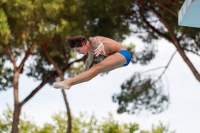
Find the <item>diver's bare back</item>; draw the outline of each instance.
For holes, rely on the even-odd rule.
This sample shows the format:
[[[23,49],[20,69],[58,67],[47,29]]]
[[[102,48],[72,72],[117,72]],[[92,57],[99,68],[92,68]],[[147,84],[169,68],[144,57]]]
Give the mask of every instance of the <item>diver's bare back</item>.
[[[98,40],[102,42],[104,46],[104,48],[106,55],[104,56],[108,56],[117,52],[120,50],[126,49],[123,45],[116,41],[112,39],[100,36],[96,36],[91,39],[93,40]],[[95,43],[91,43],[92,47],[95,49],[98,47]],[[104,55],[102,52],[101,55]],[[92,41],[90,42],[94,42],[96,41]]]

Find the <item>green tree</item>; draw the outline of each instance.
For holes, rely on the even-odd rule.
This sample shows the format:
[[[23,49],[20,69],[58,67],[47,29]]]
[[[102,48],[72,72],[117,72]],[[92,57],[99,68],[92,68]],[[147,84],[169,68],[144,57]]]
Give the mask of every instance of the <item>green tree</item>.
[[[170,60],[165,67],[162,67],[163,71],[159,77],[152,76],[148,73],[143,73],[137,72],[129,79],[124,82],[121,87],[121,93],[113,95],[113,101],[119,104],[118,113],[125,113],[123,112],[132,113],[136,113],[143,109],[149,110],[153,113],[159,113],[163,111],[168,108],[169,102],[169,96],[163,91],[162,76],[165,72],[170,64],[171,61],[176,53],[179,53],[182,58],[193,74],[198,81],[200,81],[200,75],[191,60],[188,58],[187,53],[192,53],[199,56],[200,46],[199,42],[200,38],[200,33],[199,29],[195,28],[187,27],[183,27],[178,25],[178,13],[184,1],[164,0],[136,0],[127,4],[131,13],[124,18],[128,21],[132,28],[132,33],[136,36],[140,38],[144,43],[144,49],[140,52],[135,52],[133,48],[129,50],[133,52],[132,57],[133,55],[132,63],[139,63],[142,65],[147,65],[156,55],[156,48],[155,50],[157,40],[164,39],[174,46],[176,50],[173,55],[169,55]],[[151,70],[153,71],[161,68],[157,65],[157,68]]]
[[[92,13],[86,9],[88,2],[75,1],[53,0],[12,0],[8,1],[4,0],[0,0],[0,13],[1,17],[0,24],[1,29],[0,36],[1,51],[0,53],[1,57],[0,64],[0,90],[6,90],[13,87],[14,93],[14,109],[12,127],[12,132],[18,132],[18,126],[20,114],[22,106],[30,100],[46,83],[50,83],[50,85],[57,80],[64,80],[64,73],[67,72],[69,77],[77,74],[80,70],[82,62],[77,68],[74,64],[84,60],[85,56],[79,59],[75,59],[76,54],[70,51],[66,44],[64,39],[66,35],[74,35],[81,34],[87,37],[101,33],[107,33],[105,29],[110,26],[102,27],[101,31],[91,30],[94,26],[92,20],[89,20]],[[24,74],[42,82],[28,94],[26,98],[19,102],[19,97],[18,92],[20,88],[18,88],[20,74]],[[70,114],[70,110],[65,91],[63,89],[62,92],[67,110],[69,120],[67,128],[69,133],[71,129]],[[114,37],[122,40],[123,36],[121,33],[129,32],[128,31],[109,32],[109,37]],[[111,25],[113,30],[117,31],[117,26],[126,27],[123,29],[128,29],[128,24],[122,25],[119,24]],[[107,23],[116,18],[112,18],[104,12],[106,17],[102,16]]]
[[[94,116],[96,115],[89,115],[86,113],[79,113],[81,114],[77,117],[72,117],[73,124],[72,133],[134,133],[134,132],[139,130],[139,125],[135,123],[123,123],[116,121],[111,113],[109,113],[108,117],[103,118],[99,120]],[[58,112],[60,113],[56,113],[52,116],[53,122],[54,123],[45,123],[41,126],[37,125],[31,118],[24,113],[20,117],[19,128],[19,132],[22,133],[64,133],[66,132],[65,123],[67,122],[68,118],[66,112]],[[4,110],[2,115],[0,115],[0,133],[7,132],[11,132],[12,120],[12,115],[13,111],[12,111],[11,107],[7,106],[8,108]],[[140,131],[140,133],[176,133],[170,131],[168,126],[164,126],[161,122],[156,128],[153,124],[152,127],[151,131],[143,130]]]
[[[139,133],[175,133],[175,131],[171,131],[169,130],[169,126],[165,126],[160,122],[158,126],[155,126],[153,123],[151,131],[147,131],[143,130]]]
[[[105,2],[99,0],[92,2],[89,0],[84,0],[84,5],[82,10],[86,10],[85,12],[89,17],[87,27],[95,33],[98,34],[107,36],[112,38],[118,41],[122,41],[126,36],[132,33],[139,36],[143,41],[147,43],[141,52],[136,52],[133,44],[127,45],[127,49],[131,52],[132,56],[132,63],[139,63],[143,65],[148,65],[151,60],[155,58],[156,52],[154,45],[146,35],[153,36],[155,41],[158,38],[144,29],[149,27],[144,25],[142,29],[141,26],[145,23],[142,23],[142,19],[137,11],[139,7],[140,2],[149,2],[147,1],[134,1],[128,0],[118,1],[120,0],[114,1],[110,0]],[[161,79],[162,75],[157,79],[156,79],[150,75],[148,76],[144,75],[137,71],[134,75],[121,86],[122,90],[121,94],[113,94],[113,101],[119,103],[118,113],[128,112],[129,113],[135,113],[140,111],[144,109],[149,111],[153,113],[159,113],[167,109],[169,102],[169,96],[163,90],[163,85]],[[107,27],[105,31],[101,30],[103,27]],[[149,19],[152,17],[149,13]],[[113,27],[117,27],[116,31]],[[111,33],[114,32],[114,35]]]
[[[177,25],[177,13],[183,3],[171,0],[170,1],[158,0],[137,0],[133,1],[129,0],[117,1],[110,0],[105,2],[98,0],[94,1],[86,0],[81,1],[77,0],[13,0],[0,0],[0,13],[1,17],[0,22],[0,57],[0,90],[6,90],[13,87],[14,93],[14,108],[12,128],[12,132],[18,132],[18,126],[20,113],[22,106],[34,96],[44,85],[48,83],[52,85],[54,81],[62,80],[65,74],[66,78],[77,75],[80,71],[85,56],[79,59],[75,59],[76,55],[68,47],[65,42],[66,35],[83,35],[88,38],[92,36],[100,35],[109,37],[121,42],[128,34],[133,33],[142,39],[146,44],[143,51],[139,52],[135,52],[134,48],[131,44],[127,47],[133,56],[132,63],[139,63],[146,66],[156,56],[155,43],[156,40],[163,38],[170,42],[176,47],[178,52],[192,71],[195,77],[199,80],[199,74],[192,63],[188,58],[185,52],[192,52],[199,56],[199,32],[196,28],[181,27]],[[113,95],[113,101],[119,104],[118,113],[126,112],[131,113],[135,113],[143,109],[149,110],[153,113],[160,113],[168,107],[169,96],[164,93],[161,78],[170,63],[170,59],[162,74],[156,79],[150,75],[148,76],[138,72],[136,73],[122,85],[122,93]],[[19,91],[18,85],[20,74],[25,74],[29,77],[42,82],[24,99],[19,101],[18,91]],[[70,111],[68,102],[64,91],[62,91],[69,118],[70,120]],[[103,57],[94,59],[94,64],[103,59]],[[68,133],[71,131],[71,124],[69,119],[68,124]],[[32,62],[27,62],[28,58]]]
[[[77,25],[81,26],[80,21],[74,19],[69,16],[63,19],[69,12],[71,16],[76,16],[76,1],[72,2],[65,1],[61,0],[54,1],[42,0],[43,1],[37,0],[34,1],[30,0],[15,0],[17,1],[12,0],[8,1],[2,0],[0,2],[0,14],[2,17],[0,24],[1,30],[0,34],[1,51],[0,56],[1,54],[0,67],[1,72],[0,85],[0,90],[5,90],[9,88],[13,87],[14,93],[14,109],[12,127],[12,132],[18,132],[18,127],[20,112],[23,105],[29,100],[47,83],[52,83],[58,75],[46,58],[42,53],[40,45],[49,43],[53,40],[56,40],[58,44],[62,46],[59,39],[64,37],[68,32],[77,33],[81,30],[74,31],[73,28],[79,27]],[[36,78],[36,80],[40,80],[41,82],[26,98],[19,102],[18,90],[19,91],[18,85],[19,79],[20,74],[24,74],[25,73],[30,77]],[[64,98],[68,114],[68,118],[70,119],[70,113],[69,106],[67,101],[65,92],[62,91]],[[81,61],[81,59],[72,62],[66,63],[66,70],[75,62]],[[70,53],[66,54],[67,50],[62,54],[70,58]],[[68,132],[70,132],[71,125],[69,120],[68,127]],[[64,50],[63,47],[60,47],[61,54]],[[34,62],[29,63],[27,60],[28,58]],[[64,66],[65,62],[62,62],[61,66]],[[64,8],[64,5],[68,7],[69,8]],[[60,18],[61,13],[63,18]],[[58,47],[55,44],[54,47]],[[62,13],[66,12],[64,15]],[[80,24],[76,24],[79,22]],[[69,27],[68,25],[72,25]],[[39,65],[36,63],[40,63]]]

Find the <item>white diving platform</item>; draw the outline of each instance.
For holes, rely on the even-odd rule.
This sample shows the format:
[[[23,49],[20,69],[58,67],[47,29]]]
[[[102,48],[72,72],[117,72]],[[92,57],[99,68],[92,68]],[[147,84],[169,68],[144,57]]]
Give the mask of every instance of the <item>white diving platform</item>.
[[[185,0],[185,1],[178,13],[178,25],[182,26],[193,27],[200,28],[200,0]]]

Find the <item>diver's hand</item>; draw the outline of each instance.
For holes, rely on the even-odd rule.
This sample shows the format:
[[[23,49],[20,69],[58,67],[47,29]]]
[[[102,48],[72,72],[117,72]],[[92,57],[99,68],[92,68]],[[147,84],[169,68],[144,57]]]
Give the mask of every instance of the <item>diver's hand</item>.
[[[104,47],[103,43],[100,43],[98,47],[95,49],[95,53],[94,54],[96,57],[99,56],[99,55],[102,51],[105,56],[106,54],[104,48]]]

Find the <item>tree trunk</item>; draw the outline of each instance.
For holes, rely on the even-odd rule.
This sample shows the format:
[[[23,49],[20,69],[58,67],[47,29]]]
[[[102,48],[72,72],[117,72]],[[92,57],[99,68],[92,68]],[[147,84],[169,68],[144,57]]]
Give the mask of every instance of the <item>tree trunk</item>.
[[[189,60],[184,51],[180,46],[178,43],[178,42],[175,41],[174,44],[178,51],[181,56],[192,72],[196,79],[200,82],[200,74],[199,73],[190,60]]]
[[[21,107],[19,103],[18,92],[18,85],[19,73],[20,72],[16,71],[14,73],[13,83],[14,91],[14,108],[13,119],[12,128],[12,132],[10,133],[18,133],[19,116],[20,115]]]
[[[14,107],[13,120],[12,125],[12,129],[11,133],[18,133],[18,132],[19,118],[21,110],[21,106],[18,104],[17,103]]]
[[[48,52],[46,47],[45,44],[43,44],[41,45],[47,58],[53,65],[56,70],[56,71],[58,74],[62,82],[64,79],[64,72],[63,72],[52,58]],[[72,125],[71,114],[69,104],[67,100],[66,94],[64,90],[62,90],[62,92],[66,108],[67,110],[68,122],[67,126],[68,124],[67,128],[68,126],[67,130],[67,133],[71,133]]]
[[[71,133],[72,124],[71,113],[68,101],[67,100],[66,94],[64,90],[62,90],[62,92],[64,100],[66,106],[68,119],[68,126],[67,133]]]
[[[176,37],[173,30],[172,29],[165,19],[153,8],[146,5],[144,5],[144,7],[145,7],[151,11],[158,17],[161,22],[165,27],[168,31],[169,32],[170,38],[165,36],[165,35],[160,32],[148,22],[143,14],[144,14],[144,8],[142,7],[140,10],[141,15],[143,20],[147,25],[150,28],[155,32],[162,37],[163,37],[174,44],[174,45],[181,56],[192,72],[196,79],[200,82],[200,75],[199,73],[192,63],[188,58],[184,51],[184,49],[182,49],[179,43],[180,40],[177,38]]]

